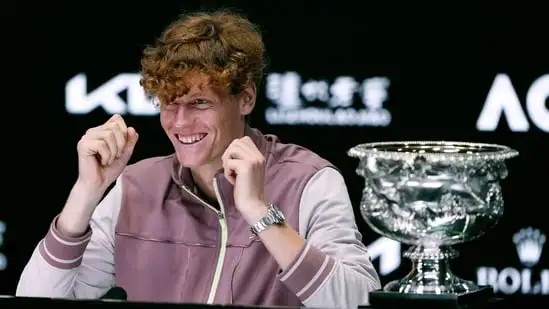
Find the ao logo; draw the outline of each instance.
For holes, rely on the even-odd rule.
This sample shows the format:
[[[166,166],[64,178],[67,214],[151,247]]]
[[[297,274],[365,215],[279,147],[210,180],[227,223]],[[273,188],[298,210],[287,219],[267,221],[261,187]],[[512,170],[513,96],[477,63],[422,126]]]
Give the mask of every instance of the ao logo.
[[[530,130],[530,126],[529,119],[536,127],[545,132],[549,132],[549,111],[547,103],[549,96],[549,74],[544,75],[535,80],[529,88],[526,94],[525,100],[526,114],[524,111],[518,96],[512,84],[510,77],[506,74],[497,74],[489,91],[483,108],[477,121],[476,127],[480,131],[494,131],[498,126],[502,117],[505,117],[511,131],[516,132],[526,132]]]
[[[523,266],[521,270],[513,267],[507,267],[499,271],[494,267],[479,267],[477,270],[477,280],[479,285],[489,285],[493,286],[495,291],[507,294],[514,294],[519,292],[523,294],[542,294],[549,295],[549,269],[534,270],[540,261],[546,237],[540,230],[529,227],[520,230],[513,237],[513,242],[515,245],[519,260]]]
[[[118,75],[91,91],[88,91],[87,78],[86,74],[80,73],[69,80],[66,84],[65,91],[66,101],[65,103],[66,111],[71,114],[86,114],[100,107],[108,114],[128,114],[138,116],[150,116],[158,114],[159,111],[150,99],[148,99],[139,83],[140,75],[135,73],[124,73]],[[121,96],[125,92],[127,100],[123,100]]]
[[[379,259],[379,266],[378,273],[382,276],[387,275],[395,271],[400,267],[402,255],[401,250],[401,243],[398,242],[385,237],[381,237],[367,246],[368,253],[370,256],[371,260]]]

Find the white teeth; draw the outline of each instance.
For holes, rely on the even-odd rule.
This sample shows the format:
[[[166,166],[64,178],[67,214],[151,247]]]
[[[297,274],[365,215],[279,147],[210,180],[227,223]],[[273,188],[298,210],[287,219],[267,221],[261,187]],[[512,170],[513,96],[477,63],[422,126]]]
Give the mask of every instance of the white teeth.
[[[200,134],[188,135],[187,136],[177,135],[178,138],[181,143],[186,144],[192,144],[197,142],[203,139],[206,135],[207,134],[201,133]]]

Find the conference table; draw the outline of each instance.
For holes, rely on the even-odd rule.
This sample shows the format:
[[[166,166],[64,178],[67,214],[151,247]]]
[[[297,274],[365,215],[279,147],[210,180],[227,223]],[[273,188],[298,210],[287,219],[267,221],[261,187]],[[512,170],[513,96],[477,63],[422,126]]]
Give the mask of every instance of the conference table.
[[[50,308],[63,309],[67,308],[84,309],[153,309],[226,309],[262,308],[264,309],[277,308],[290,308],[288,307],[261,307],[230,305],[183,304],[154,303],[134,302],[115,300],[75,300],[44,298],[4,296],[0,296],[0,309],[17,308]],[[475,306],[465,306],[451,307],[458,309],[468,309],[509,308],[534,309],[549,308],[547,300],[547,296],[543,298],[512,298],[508,299],[494,298],[487,303]],[[416,304],[408,306],[402,305],[392,307],[396,309],[415,308],[423,308],[421,309],[434,308],[443,309],[449,307],[416,303]],[[387,306],[358,307],[361,308],[391,308]],[[329,309],[327,308],[315,308],[318,309]]]

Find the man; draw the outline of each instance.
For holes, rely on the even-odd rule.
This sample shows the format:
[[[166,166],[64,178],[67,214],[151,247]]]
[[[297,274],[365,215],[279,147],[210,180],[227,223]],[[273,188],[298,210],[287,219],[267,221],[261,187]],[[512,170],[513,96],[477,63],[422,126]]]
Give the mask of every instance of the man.
[[[125,289],[129,300],[146,301],[218,303],[227,304],[348,308],[368,303],[368,291],[380,288],[379,279],[370,261],[355,222],[350,201],[342,175],[328,162],[310,151],[296,145],[282,143],[273,135],[265,135],[247,126],[245,119],[253,110],[264,65],[262,37],[249,21],[237,15],[225,12],[189,14],[167,28],[155,45],[146,49],[142,61],[142,84],[146,92],[159,100],[161,125],[175,148],[175,155],[151,158],[126,167],[138,138],[138,133],[117,114],[104,124],[88,130],[78,144],[79,175],[62,211],[53,221],[49,232],[38,245],[23,273],[17,289],[17,295],[78,298],[98,298],[115,285]],[[113,182],[114,186],[101,202],[102,197]]]

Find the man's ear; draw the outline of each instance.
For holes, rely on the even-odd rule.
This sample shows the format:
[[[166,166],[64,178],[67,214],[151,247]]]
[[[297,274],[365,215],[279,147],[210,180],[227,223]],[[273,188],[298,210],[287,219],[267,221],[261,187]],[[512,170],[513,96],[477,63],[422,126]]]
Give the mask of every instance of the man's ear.
[[[242,116],[246,116],[250,114],[253,110],[255,106],[256,102],[257,89],[255,83],[250,83],[250,85],[246,86],[240,94],[240,113]]]

